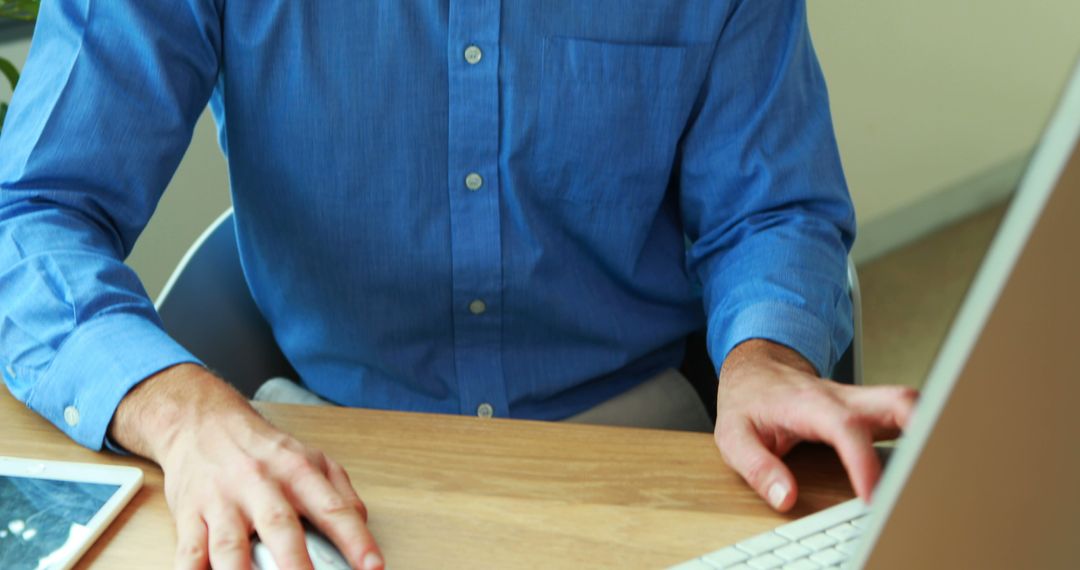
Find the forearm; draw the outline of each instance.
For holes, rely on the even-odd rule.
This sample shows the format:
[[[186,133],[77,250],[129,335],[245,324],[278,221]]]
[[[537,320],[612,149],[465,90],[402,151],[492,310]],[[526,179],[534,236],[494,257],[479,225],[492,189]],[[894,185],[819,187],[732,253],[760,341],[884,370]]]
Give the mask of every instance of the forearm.
[[[190,364],[181,364],[164,370],[140,383],[121,401],[109,426],[109,436],[117,443],[131,452],[161,463],[179,436],[196,426],[214,425],[215,418],[237,417],[243,419],[261,419],[245,398],[229,385],[201,366]]]
[[[122,398],[140,381],[179,363],[198,360],[166,334],[136,275],[116,258],[106,235],[87,226],[51,224],[14,215],[0,219],[0,368],[12,394],[80,444],[94,450],[100,449],[110,420]],[[67,219],[78,225],[81,217],[58,209],[44,214],[52,221]],[[0,210],[7,214],[25,210],[37,204],[12,202]],[[6,191],[0,203],[11,197]]]
[[[847,291],[846,274],[846,249],[837,230],[828,219],[804,216],[790,212],[785,215],[775,214],[767,229],[744,235],[736,242],[713,244],[716,249],[701,248],[702,259],[697,268],[702,281],[704,302],[708,319],[708,345],[715,362],[722,362],[734,347],[750,339],[764,339],[793,348],[815,366],[815,375],[826,376],[851,340],[851,306]]]
[[[167,335],[136,273],[124,264],[189,142],[193,124],[205,106],[219,73],[218,36],[220,17],[215,3],[196,1],[163,4],[110,2],[95,4],[94,17],[86,17],[84,2],[59,0],[42,4],[32,49],[10,106],[0,144],[0,368],[11,393],[83,446],[99,450],[118,404],[140,382],[175,364],[198,360]]]
[[[715,363],[723,362],[734,347],[750,339],[768,339],[797,349],[824,376],[850,341],[850,311],[846,291],[845,259],[855,234],[854,212],[846,186],[833,131],[825,85],[807,30],[804,2],[741,2],[731,16],[719,41],[701,96],[701,107],[684,133],[679,171],[680,209],[684,230],[692,245],[687,252],[687,268],[700,279],[708,319],[709,351]],[[754,63],[746,66],[745,53],[755,53]]]

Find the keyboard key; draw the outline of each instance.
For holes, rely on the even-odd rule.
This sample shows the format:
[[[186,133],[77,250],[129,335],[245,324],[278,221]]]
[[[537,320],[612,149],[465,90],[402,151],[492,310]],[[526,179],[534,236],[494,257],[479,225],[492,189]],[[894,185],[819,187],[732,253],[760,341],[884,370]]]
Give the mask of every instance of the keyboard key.
[[[823,567],[807,558],[804,558],[787,564],[780,570],[817,570]]]
[[[669,568],[668,570],[716,570],[713,566],[707,564],[700,559],[695,559],[688,561]]]
[[[849,540],[859,536],[860,533],[858,529],[849,524],[843,524],[831,528],[825,533],[841,542]]]
[[[802,546],[797,543],[790,543],[773,551],[773,553],[786,561],[792,561],[807,556],[813,552],[811,550]]]
[[[721,568],[725,570],[736,570],[749,569],[759,570],[779,568],[786,565],[798,570],[805,568],[818,568],[838,565],[857,549],[857,542],[851,542],[859,536],[861,528],[865,526],[869,509],[860,499],[853,499],[809,516],[787,523],[770,532],[763,533],[738,543],[734,546],[719,550],[673,568],[672,570],[700,570]]]
[[[770,553],[767,553],[748,560],[746,564],[751,568],[755,570],[770,570],[778,568],[784,564],[784,560]]]
[[[729,547],[706,555],[702,557],[704,561],[720,568],[726,568],[747,560],[750,555],[734,547]]]
[[[735,546],[751,555],[756,556],[773,550],[788,543],[788,540],[783,537],[772,532],[766,532],[736,544]]]
[[[838,541],[834,538],[824,533],[818,533],[800,541],[801,545],[814,551],[823,550],[837,544]]]
[[[826,530],[838,524],[846,522],[851,519],[865,514],[869,508],[859,499],[854,499],[808,516],[791,522],[776,528],[774,532],[792,541],[797,541]]]
[[[848,556],[852,556],[857,549],[860,541],[856,539],[839,544],[836,548],[837,550]]]
[[[858,538],[861,533],[858,529],[849,525],[838,525],[825,531],[825,533],[834,538],[838,542],[846,542],[854,538]]]
[[[835,549],[827,549],[810,555],[810,559],[822,565],[827,566],[837,564],[846,560],[848,558]]]

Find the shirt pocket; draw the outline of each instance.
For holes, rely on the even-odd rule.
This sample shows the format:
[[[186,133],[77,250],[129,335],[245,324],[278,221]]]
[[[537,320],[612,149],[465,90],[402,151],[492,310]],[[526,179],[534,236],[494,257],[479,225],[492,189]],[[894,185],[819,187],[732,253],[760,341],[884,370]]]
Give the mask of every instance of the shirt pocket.
[[[659,203],[666,191],[675,159],[677,146],[699,92],[712,50],[710,45],[663,46],[613,43],[557,37],[544,39],[542,76],[539,94],[536,137],[532,159],[537,177],[537,188],[547,197],[585,203],[637,206]]]

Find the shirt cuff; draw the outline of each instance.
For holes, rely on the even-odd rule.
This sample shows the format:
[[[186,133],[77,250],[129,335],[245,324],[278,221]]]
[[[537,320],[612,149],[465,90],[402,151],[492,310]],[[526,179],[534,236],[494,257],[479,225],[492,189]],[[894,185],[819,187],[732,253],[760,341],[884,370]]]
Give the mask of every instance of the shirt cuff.
[[[158,372],[174,365],[188,362],[201,364],[192,354],[177,343],[155,323],[147,318],[128,314],[118,314],[97,317],[79,326],[70,334],[54,357],[48,369],[27,399],[28,406],[51,422],[79,444],[94,450],[101,449],[110,422],[120,402],[136,384]]]
[[[751,339],[763,339],[781,344],[799,353],[813,365],[819,376],[825,376],[831,370],[834,350],[832,338],[832,327],[828,326],[815,315],[788,304],[772,302],[764,302],[748,306],[739,311],[733,318],[725,320],[722,315],[716,314],[710,317],[708,327],[708,347],[718,373],[729,352],[739,344]]]

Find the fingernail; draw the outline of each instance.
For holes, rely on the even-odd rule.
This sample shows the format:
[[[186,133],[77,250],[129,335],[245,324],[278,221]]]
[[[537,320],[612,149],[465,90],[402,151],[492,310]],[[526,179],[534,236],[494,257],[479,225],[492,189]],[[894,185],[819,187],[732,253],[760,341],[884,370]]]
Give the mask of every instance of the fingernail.
[[[787,486],[780,482],[775,482],[770,487],[768,491],[768,500],[774,509],[779,509],[785,500],[788,494]]]
[[[384,562],[382,558],[378,553],[370,552],[363,558],[363,570],[378,570],[383,568]]]

